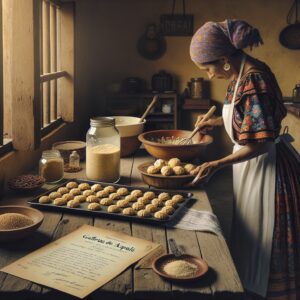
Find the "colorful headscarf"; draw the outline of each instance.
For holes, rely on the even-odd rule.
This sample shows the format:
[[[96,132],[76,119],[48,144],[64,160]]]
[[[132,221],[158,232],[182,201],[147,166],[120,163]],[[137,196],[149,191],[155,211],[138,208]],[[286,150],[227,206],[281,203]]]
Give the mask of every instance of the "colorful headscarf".
[[[241,20],[226,20],[223,22],[208,22],[198,29],[198,31],[193,36],[190,47],[190,56],[193,61],[199,63],[208,63],[219,59],[223,56],[230,56],[238,50],[243,49],[247,47],[258,46],[263,43],[258,30],[250,25],[246,22]]]

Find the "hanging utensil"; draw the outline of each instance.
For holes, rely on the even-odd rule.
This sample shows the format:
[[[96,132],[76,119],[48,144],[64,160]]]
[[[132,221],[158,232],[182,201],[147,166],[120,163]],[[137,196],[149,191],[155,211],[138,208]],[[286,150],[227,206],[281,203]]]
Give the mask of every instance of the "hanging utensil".
[[[140,123],[143,122],[146,117],[154,106],[159,98],[158,95],[155,95],[153,98],[152,102],[151,102],[142,116],[139,121]]]
[[[192,139],[197,132],[199,131],[200,127],[201,124],[206,121],[210,119],[215,111],[216,110],[216,106],[212,106],[209,110],[204,116],[199,123],[197,121],[196,125],[198,123],[192,133],[186,138],[181,139],[179,143],[181,145],[188,145],[192,144]]]
[[[300,49],[300,23],[298,19],[298,1],[300,0],[295,0],[290,9],[287,16],[287,22],[289,25],[282,30],[279,36],[279,40],[282,45],[287,48],[295,50]],[[292,19],[293,15],[295,15],[295,19],[293,23]]]

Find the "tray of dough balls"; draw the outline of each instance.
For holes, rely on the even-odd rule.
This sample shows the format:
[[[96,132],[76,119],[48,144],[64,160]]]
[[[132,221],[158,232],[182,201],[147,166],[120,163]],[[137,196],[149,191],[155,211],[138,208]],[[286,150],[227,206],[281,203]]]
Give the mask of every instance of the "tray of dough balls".
[[[89,214],[95,216],[155,223],[163,223],[173,219],[192,197],[192,193],[184,192],[158,190],[154,189],[90,181],[85,180],[71,179],[63,184],[27,202],[33,206],[41,208],[67,212],[73,212],[85,214]]]

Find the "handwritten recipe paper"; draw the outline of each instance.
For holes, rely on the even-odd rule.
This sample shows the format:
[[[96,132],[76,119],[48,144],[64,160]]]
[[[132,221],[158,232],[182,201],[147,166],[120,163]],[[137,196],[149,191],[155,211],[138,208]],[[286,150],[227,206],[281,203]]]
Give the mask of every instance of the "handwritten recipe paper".
[[[131,265],[155,249],[159,245],[151,242],[116,232],[98,228],[88,225],[84,225],[75,231],[33,252],[28,255],[1,269],[1,271],[62,291],[80,298],[83,298],[115,277]]]

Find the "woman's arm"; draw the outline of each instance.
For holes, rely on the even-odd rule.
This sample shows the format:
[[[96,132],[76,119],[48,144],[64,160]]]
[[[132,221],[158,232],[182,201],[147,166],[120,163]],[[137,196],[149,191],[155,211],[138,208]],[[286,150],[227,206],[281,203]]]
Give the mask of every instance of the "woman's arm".
[[[200,182],[208,181],[213,174],[217,171],[223,167],[242,162],[253,158],[265,153],[269,152],[270,146],[274,143],[270,142],[264,142],[260,143],[249,143],[239,150],[227,156],[215,161],[207,162],[199,166],[194,170],[193,170],[192,174],[196,175],[196,176],[192,183],[193,184]]]
[[[207,127],[214,127],[223,126],[223,118],[221,117],[213,117],[206,121],[203,121],[200,125],[201,120],[203,119],[204,115],[199,115],[196,122],[195,127],[199,125],[200,129],[205,129]]]

